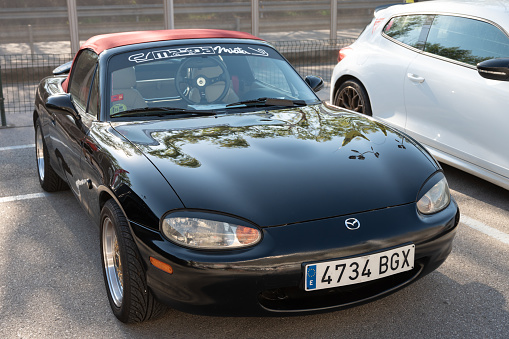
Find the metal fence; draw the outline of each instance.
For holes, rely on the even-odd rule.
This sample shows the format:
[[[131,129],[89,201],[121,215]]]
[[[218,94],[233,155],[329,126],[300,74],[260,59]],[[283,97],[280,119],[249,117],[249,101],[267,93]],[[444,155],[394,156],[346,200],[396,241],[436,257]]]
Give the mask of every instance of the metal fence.
[[[51,75],[54,68],[72,59],[72,54],[45,54],[41,55],[0,55],[0,111],[2,102],[7,114],[18,114],[29,113],[33,111],[37,84],[45,77]],[[297,70],[302,76],[309,75],[316,75],[322,77],[328,87],[333,68],[336,63],[339,49],[352,43],[355,39],[341,39],[333,40],[328,39],[324,40],[282,41],[271,42],[279,50]],[[5,116],[2,115],[2,125],[5,126]]]
[[[56,55],[50,54],[43,54],[41,55],[0,55],[0,71],[1,87],[0,98],[3,98],[5,112],[9,114],[19,114],[31,112],[34,108],[35,91],[37,86],[41,79],[52,74],[52,70],[58,66],[72,59],[72,55],[68,54],[60,54]]]
[[[259,35],[259,33],[305,30],[331,30],[331,0],[258,0],[259,32],[253,32],[253,0],[173,0],[174,28],[211,28],[246,31]],[[0,1],[0,42],[5,43],[33,43],[53,41],[70,41],[70,13],[65,0],[41,0],[7,1]],[[79,40],[84,41],[94,35],[113,32],[163,29],[165,25],[164,7],[163,3],[168,0],[111,0],[107,1],[95,0],[77,0],[76,14],[78,21],[77,33]],[[400,0],[337,0],[337,28],[362,28],[370,21],[377,6],[404,1]]]

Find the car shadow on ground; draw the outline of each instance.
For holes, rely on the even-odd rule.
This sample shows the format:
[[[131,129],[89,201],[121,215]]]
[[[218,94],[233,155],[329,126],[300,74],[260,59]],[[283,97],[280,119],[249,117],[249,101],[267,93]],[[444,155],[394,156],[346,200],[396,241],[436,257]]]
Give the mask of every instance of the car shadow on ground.
[[[407,337],[419,338],[442,337],[481,337],[502,338],[507,327],[503,330],[509,320],[509,314],[505,307],[506,301],[501,293],[485,284],[477,282],[461,284],[439,272],[435,272],[413,285],[395,294],[375,302],[344,310],[305,316],[253,317],[221,317],[192,315],[171,310],[161,319],[137,325],[122,325],[124,333],[137,337],[164,336],[166,332],[170,336],[180,337],[188,333],[190,337],[218,338],[232,336],[240,338],[324,338],[328,337],[355,338],[384,338]]]

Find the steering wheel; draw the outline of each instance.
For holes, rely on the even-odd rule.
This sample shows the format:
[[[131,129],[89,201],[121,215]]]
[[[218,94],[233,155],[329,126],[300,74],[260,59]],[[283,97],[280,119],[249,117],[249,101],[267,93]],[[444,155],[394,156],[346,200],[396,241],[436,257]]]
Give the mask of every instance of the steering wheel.
[[[191,57],[181,63],[177,71],[175,82],[176,89],[178,93],[184,100],[190,104],[208,104],[218,102],[225,97],[229,90],[231,82],[228,71],[222,61],[213,57]],[[211,92],[220,85],[223,81],[222,89],[219,90],[219,94]],[[216,76],[218,70],[221,72]]]

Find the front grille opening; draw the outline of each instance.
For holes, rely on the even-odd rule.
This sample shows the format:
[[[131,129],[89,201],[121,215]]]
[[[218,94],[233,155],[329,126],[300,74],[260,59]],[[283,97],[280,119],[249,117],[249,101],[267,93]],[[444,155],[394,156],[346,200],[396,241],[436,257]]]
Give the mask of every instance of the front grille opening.
[[[262,307],[270,311],[276,312],[307,311],[320,310],[332,308],[344,308],[372,300],[389,294],[403,287],[418,278],[423,269],[424,265],[416,263],[414,269],[406,272],[373,281],[352,285],[317,291],[306,291],[298,287],[292,287],[280,288],[263,291],[259,296],[259,302]]]

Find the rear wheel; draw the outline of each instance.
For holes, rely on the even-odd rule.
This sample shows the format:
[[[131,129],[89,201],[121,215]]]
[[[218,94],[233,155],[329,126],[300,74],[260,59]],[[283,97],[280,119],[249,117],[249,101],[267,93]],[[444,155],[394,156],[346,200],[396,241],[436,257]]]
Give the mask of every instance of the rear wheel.
[[[157,301],[147,286],[146,277],[141,258],[131,234],[127,220],[117,204],[112,200],[108,200],[101,211],[101,254],[103,265],[103,274],[111,308],[116,317],[124,323],[134,323],[156,318],[166,312],[166,307]]]
[[[348,80],[341,84],[334,97],[334,105],[342,107],[357,112],[371,116],[372,114],[369,98],[367,93],[362,84],[356,80]]]
[[[68,189],[68,185],[64,180],[59,177],[50,164],[48,151],[43,137],[42,130],[39,119],[37,119],[35,127],[36,160],[38,175],[41,187],[46,191],[53,192]]]

